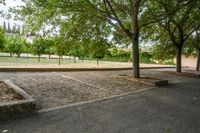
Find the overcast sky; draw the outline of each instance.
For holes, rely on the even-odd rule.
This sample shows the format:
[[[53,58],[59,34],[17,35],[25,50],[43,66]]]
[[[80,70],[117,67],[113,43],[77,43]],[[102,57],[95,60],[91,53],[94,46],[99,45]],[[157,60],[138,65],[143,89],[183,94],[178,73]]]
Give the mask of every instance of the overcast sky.
[[[22,3],[21,0],[6,0],[6,6],[5,6],[1,4],[0,5],[0,10],[3,10],[4,12],[8,12],[9,8],[10,7],[14,7],[19,5],[23,5],[23,1]],[[22,25],[22,22],[11,20],[7,20],[1,17],[0,18],[0,25],[3,25],[4,20],[6,23],[9,22],[10,22],[10,25],[13,26],[14,24],[21,25]]]

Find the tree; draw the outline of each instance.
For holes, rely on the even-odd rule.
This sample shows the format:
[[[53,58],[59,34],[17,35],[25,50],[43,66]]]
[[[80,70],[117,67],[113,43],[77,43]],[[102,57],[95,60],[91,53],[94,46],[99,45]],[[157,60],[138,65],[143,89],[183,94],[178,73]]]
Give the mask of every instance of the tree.
[[[21,54],[24,50],[23,43],[22,42],[22,38],[19,36],[14,35],[10,35],[7,39],[7,42],[5,47],[5,51],[9,52],[11,57],[12,57],[13,54],[16,54],[18,58],[19,58]]]
[[[190,36],[195,31],[200,27],[200,22],[199,24],[200,19],[199,12],[199,6],[200,4],[198,0],[181,1],[175,0],[160,0],[162,1],[158,1],[158,3],[157,7],[160,7],[159,13],[157,12],[151,13],[153,14],[157,13],[157,14],[161,13],[161,16],[163,16],[166,18],[161,21],[160,21],[156,24],[161,28],[165,30],[165,31],[168,35],[170,43],[176,47],[176,71],[180,73],[181,71],[181,59],[182,49],[185,43]]]
[[[23,49],[23,45],[21,41],[17,39],[15,40],[14,41],[14,51],[13,51],[17,56],[19,58],[21,54],[24,50]]]
[[[16,40],[14,36],[12,35],[11,35],[6,38],[7,42],[4,48],[5,52],[9,52],[10,53],[10,57],[12,57],[14,53],[15,45],[15,40]]]
[[[99,40],[95,40],[95,41],[90,43],[90,52],[92,57],[95,58],[96,58],[97,62],[97,67],[99,64],[99,60],[103,58],[104,58],[105,54],[109,47],[109,45],[105,40],[101,39]]]
[[[70,44],[70,48],[68,53],[70,53],[68,54],[74,57],[74,63],[76,63],[77,56],[78,57],[80,57],[82,53],[81,50],[81,46],[79,42],[73,42],[73,40]]]
[[[7,29],[6,28],[6,22],[4,21],[3,26],[3,30],[5,33]]]
[[[10,33],[12,32],[11,29],[9,21],[8,23],[7,32]]]
[[[84,61],[85,58],[88,57],[89,57],[90,53],[89,49],[88,51],[89,45],[89,44],[88,40],[86,40],[84,41],[79,43],[80,45],[79,51],[79,55],[78,55],[81,60]]]
[[[133,66],[133,74],[135,78],[140,78],[139,63],[139,40],[141,36],[141,29],[148,25],[156,23],[157,26],[165,30],[169,37],[171,42],[177,49],[177,72],[181,72],[181,62],[180,58],[182,46],[187,38],[191,35],[193,30],[187,28],[193,22],[197,25],[192,28],[195,29],[198,25],[199,19],[198,11],[199,11],[197,6],[200,5],[197,0],[151,0],[147,1],[143,0],[118,0],[114,1],[108,0],[84,0],[66,1],[54,0],[42,1],[37,0],[33,1],[25,1],[27,6],[23,6],[20,10],[13,9],[13,12],[21,14],[23,18],[30,27],[32,29],[35,31],[39,31],[43,27],[47,25],[51,25],[54,29],[62,27],[63,22],[66,23],[70,30],[66,35],[68,40],[74,40],[77,42],[83,41],[83,38],[88,38],[89,34],[95,29],[95,25],[100,25],[100,31],[113,36],[113,40],[117,42],[124,42],[124,44],[132,44]],[[103,25],[111,29],[102,29]]]
[[[196,63],[196,71],[199,71],[199,68],[200,68],[200,33],[198,31],[196,31],[196,36],[194,41],[195,41],[194,44],[195,45],[195,48],[197,53],[197,63]],[[196,40],[196,41],[195,40]]]
[[[22,28],[21,34],[24,35],[25,35],[25,27],[23,25]]]
[[[24,38],[22,38],[22,40],[23,52],[27,54],[27,58],[28,60],[28,55],[31,51],[31,44],[26,41],[26,37]]]
[[[40,62],[40,58],[43,53],[44,55],[46,45],[45,47],[45,44],[44,39],[40,37],[37,38],[33,40],[32,48],[31,49],[33,50],[31,50],[33,54],[38,56],[38,62]]]
[[[14,35],[15,34],[17,33],[16,26],[14,24],[13,27],[11,31]]]
[[[61,63],[61,57],[66,54],[69,50],[69,46],[70,42],[66,42],[68,41],[62,36],[56,36],[54,39],[54,48],[55,52],[59,57],[59,67]]]
[[[183,52],[186,56],[193,55],[194,57],[194,54],[197,58],[196,69],[196,71],[199,71],[200,63],[200,33],[198,29],[196,32],[195,30],[195,34],[194,34],[189,38],[188,39],[184,48],[183,47]]]
[[[128,38],[129,42],[132,43],[133,53],[132,51],[133,57],[133,74],[135,78],[140,78],[139,67],[139,34],[140,30],[139,21],[139,11],[141,4],[141,0],[117,1],[104,0],[100,1],[101,0],[95,1],[86,0],[84,1],[80,0],[74,1],[68,1],[51,0],[47,1],[31,1],[27,2],[25,6],[19,11],[16,13],[22,14],[27,21],[27,23],[31,25],[33,29],[38,30],[43,26],[48,23],[53,24],[51,25],[57,26],[60,21],[63,21],[63,17],[69,18],[67,20],[75,18],[81,18],[82,20],[78,19],[74,19],[74,23],[80,21],[85,23],[81,23],[80,27],[75,28],[80,28],[87,27],[84,29],[90,30],[96,23],[106,25],[111,27],[110,33],[115,32],[120,33],[117,35],[125,36],[125,38]],[[77,30],[79,34],[83,33],[88,34],[82,31],[87,31],[86,30]],[[90,28],[87,28],[89,24]],[[76,24],[72,25],[75,26]]]
[[[133,75],[135,78],[139,78],[140,77],[139,66],[139,35],[140,31],[139,20],[139,11],[141,4],[141,0],[135,0],[116,2],[112,2],[108,0],[103,0],[103,1],[100,5],[93,2],[93,3],[88,0],[86,1],[89,3],[90,7],[94,9],[96,14],[92,14],[97,17],[100,13],[100,17],[101,17],[104,19],[111,25],[119,32],[119,30],[122,31],[123,35],[127,36],[130,40],[131,43],[132,41],[132,45],[133,53],[132,51],[133,57]],[[132,21],[123,21],[124,19],[128,19]],[[102,7],[100,10],[99,7]],[[127,15],[127,16],[125,15],[126,13]],[[115,23],[112,22],[114,21]]]
[[[0,27],[0,49],[2,50],[4,46],[6,41],[5,38],[3,29]]]
[[[19,25],[18,26],[17,30],[16,28],[16,32],[19,36],[21,32],[21,29]]]
[[[151,43],[152,47],[151,45],[150,51],[151,51],[153,55],[153,59],[157,62],[163,64],[172,64],[174,63],[174,59],[176,55],[176,48],[172,45],[167,33],[164,29],[160,28],[157,24],[153,23],[152,25],[149,25],[142,29],[141,28],[143,42],[146,43]]]
[[[45,39],[45,46],[46,46],[45,50],[45,54],[48,54],[50,56],[48,58],[50,59],[52,54],[56,53],[55,52],[55,48],[54,50],[55,41],[54,43],[55,39],[54,41],[51,37],[50,39]]]

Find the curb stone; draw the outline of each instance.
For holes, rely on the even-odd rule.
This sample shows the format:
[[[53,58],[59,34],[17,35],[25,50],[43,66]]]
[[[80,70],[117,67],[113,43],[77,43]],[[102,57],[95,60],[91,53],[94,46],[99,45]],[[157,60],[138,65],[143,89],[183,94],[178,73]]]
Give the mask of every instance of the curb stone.
[[[9,80],[5,80],[4,83],[10,87],[8,88],[12,88],[15,92],[19,94],[24,98],[23,100],[13,101],[6,102],[0,103],[0,120],[4,120],[18,117],[35,113],[36,109],[36,103],[35,99],[23,90],[14,84],[10,81]]]

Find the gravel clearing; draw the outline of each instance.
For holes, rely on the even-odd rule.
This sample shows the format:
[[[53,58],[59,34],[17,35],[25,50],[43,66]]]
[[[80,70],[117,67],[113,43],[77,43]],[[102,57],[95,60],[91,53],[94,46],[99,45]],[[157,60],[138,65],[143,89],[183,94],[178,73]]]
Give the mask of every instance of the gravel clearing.
[[[10,80],[31,95],[35,98],[39,109],[46,109],[52,107],[65,105],[67,104],[80,102],[97,99],[104,98],[109,96],[118,95],[126,93],[130,93],[138,90],[152,88],[153,86],[119,78],[119,75],[124,75],[131,74],[132,71],[127,70],[125,71],[114,71],[80,72],[46,72],[42,73],[38,72],[0,72],[0,80]],[[157,70],[141,70],[142,76],[150,76],[150,77],[170,79],[172,81],[179,81],[187,79],[182,77],[172,75],[163,73]]]

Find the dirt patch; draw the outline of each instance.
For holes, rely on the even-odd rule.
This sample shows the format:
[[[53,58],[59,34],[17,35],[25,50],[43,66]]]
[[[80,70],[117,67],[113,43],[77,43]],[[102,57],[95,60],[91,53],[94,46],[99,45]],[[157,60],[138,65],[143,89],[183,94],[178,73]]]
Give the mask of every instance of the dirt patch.
[[[179,73],[171,71],[163,71],[163,73],[170,74],[177,76],[180,76],[190,78],[195,78],[198,76],[194,73],[186,72]]]
[[[13,101],[22,100],[23,98],[23,97],[15,92],[15,91],[2,81],[0,81],[0,104],[2,102],[6,102]]]

